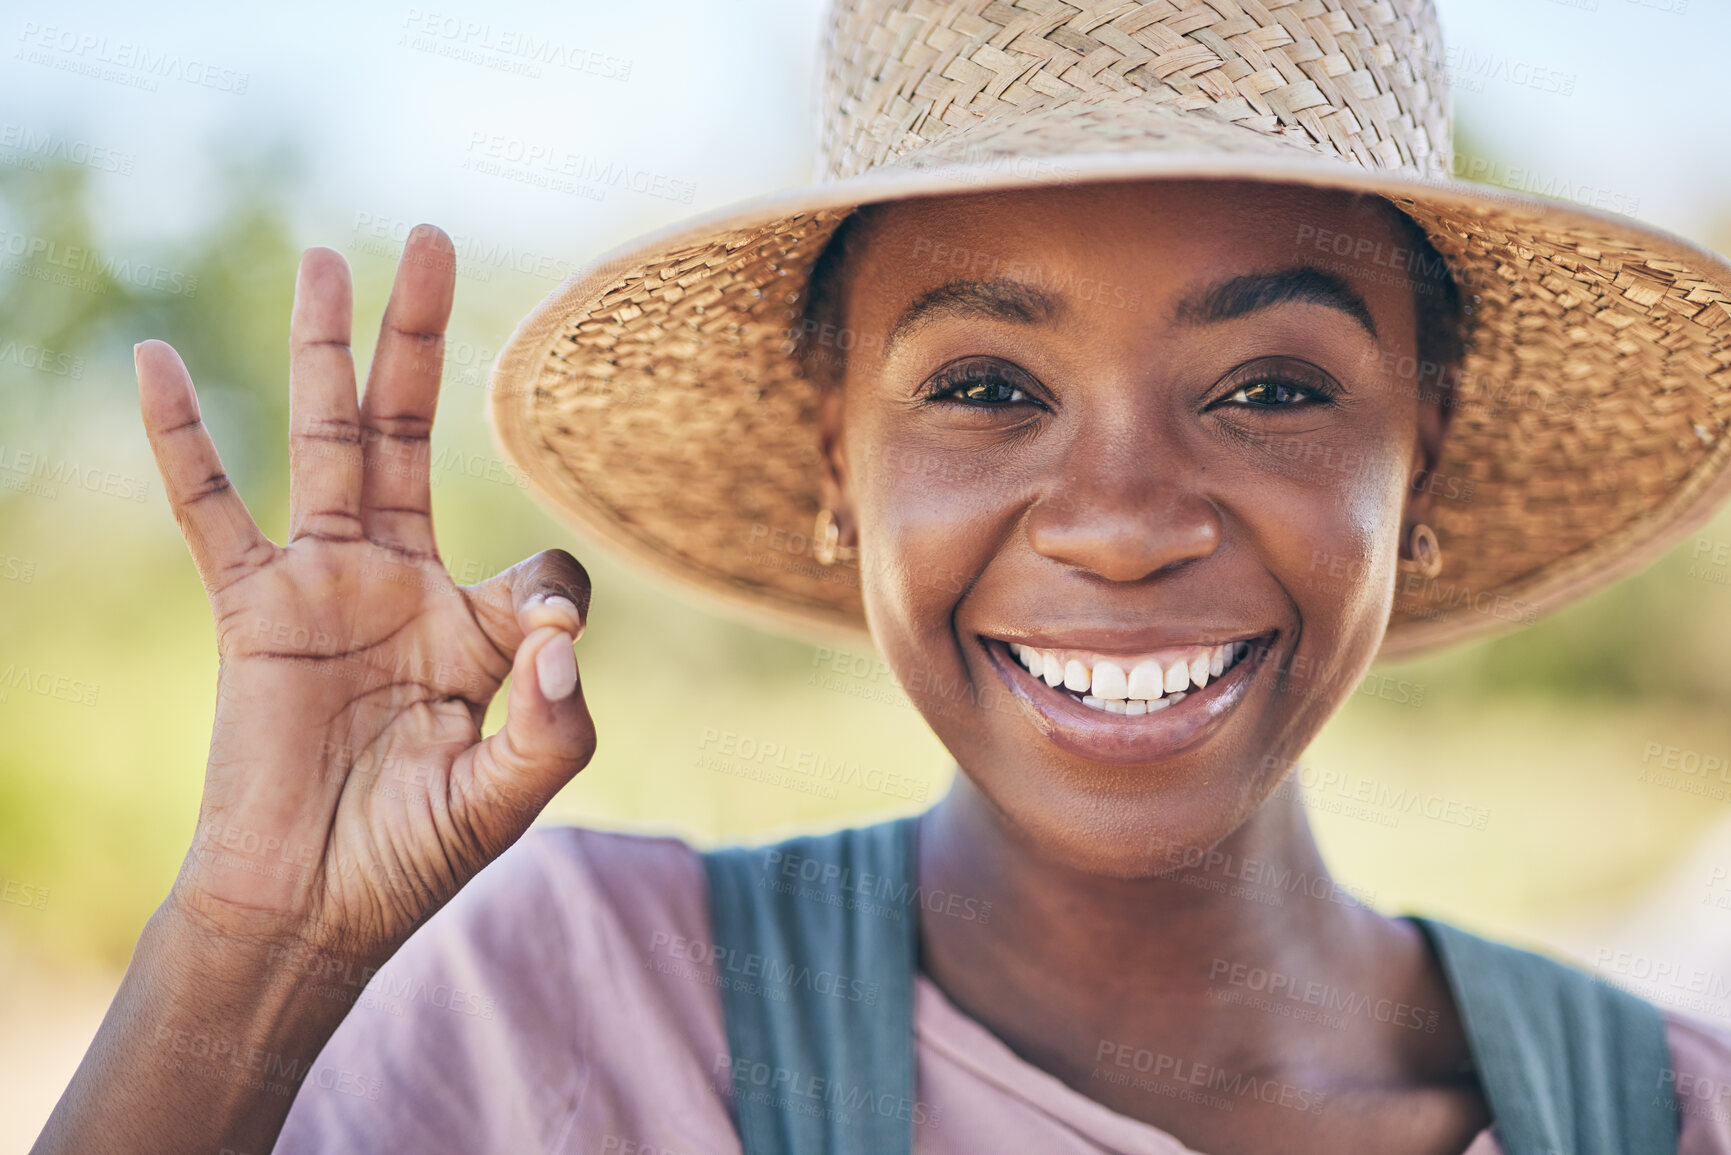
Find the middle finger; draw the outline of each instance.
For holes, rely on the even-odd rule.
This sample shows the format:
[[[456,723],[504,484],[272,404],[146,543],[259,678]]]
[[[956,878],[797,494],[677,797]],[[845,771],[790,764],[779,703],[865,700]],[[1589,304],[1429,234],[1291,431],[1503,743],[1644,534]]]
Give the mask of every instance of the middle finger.
[[[361,404],[365,463],[361,502],[364,532],[371,541],[414,555],[436,555],[429,486],[430,434],[436,410],[444,347],[444,334],[453,301],[455,258],[453,244],[443,230],[420,224],[409,235],[396,275]]]

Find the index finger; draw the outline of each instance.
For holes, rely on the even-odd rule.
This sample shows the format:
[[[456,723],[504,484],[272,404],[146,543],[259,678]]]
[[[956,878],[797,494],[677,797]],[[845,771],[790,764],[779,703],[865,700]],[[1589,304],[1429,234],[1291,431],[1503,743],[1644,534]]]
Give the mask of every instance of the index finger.
[[[240,573],[265,562],[274,552],[275,547],[257,527],[239,494],[234,490],[201,417],[194,386],[178,353],[164,341],[146,340],[134,348],[142,418],[172,511],[207,590],[219,590]]]

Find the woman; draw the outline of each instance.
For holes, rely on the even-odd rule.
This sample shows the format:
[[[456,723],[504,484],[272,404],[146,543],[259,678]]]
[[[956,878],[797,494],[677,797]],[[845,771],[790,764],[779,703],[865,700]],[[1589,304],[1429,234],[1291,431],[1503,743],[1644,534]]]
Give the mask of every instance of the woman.
[[[915,823],[706,857],[677,842],[553,828],[512,843],[596,748],[572,653],[589,611],[583,568],[557,549],[461,590],[440,566],[430,524],[426,460],[455,261],[444,234],[423,226],[407,242],[364,396],[355,398],[347,268],[327,249],[304,257],[291,321],[291,544],[266,541],[226,482],[180,359],[158,341],[137,349],[144,422],[220,628],[221,687],[198,839],[38,1150],[1304,1152],[1731,1151],[1731,1131],[1696,1095],[1731,1080],[1731,1039],[1438,924],[1379,916],[1328,877],[1286,772],[1373,659],[1525,621],[1654,555],[1723,494],[1729,270],[1713,258],[1630,223],[1424,182],[1448,130],[1435,85],[1440,46],[1425,7],[1184,9],[1156,0],[1099,14],[972,3],[839,6],[831,40],[830,182],[633,246],[564,287],[518,330],[495,378],[494,421],[543,498],[619,549],[762,621],[869,633],[961,769],[951,793]],[[813,521],[813,565],[781,565],[751,544]],[[483,740],[481,718],[509,673],[508,722]],[[1476,500],[1451,506],[1435,477],[1472,477]]]

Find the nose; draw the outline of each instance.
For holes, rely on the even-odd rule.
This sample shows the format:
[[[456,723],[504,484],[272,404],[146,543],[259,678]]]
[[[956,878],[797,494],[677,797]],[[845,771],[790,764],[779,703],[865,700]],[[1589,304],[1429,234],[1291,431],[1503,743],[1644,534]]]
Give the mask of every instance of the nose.
[[[1026,523],[1031,547],[1039,555],[1116,582],[1134,582],[1174,566],[1209,556],[1220,545],[1222,528],[1220,513],[1196,486],[1197,466],[1181,448],[1144,436],[1135,444],[1121,444],[1119,452],[1091,452],[1080,446],[1065,456],[1059,477],[1031,507]]]

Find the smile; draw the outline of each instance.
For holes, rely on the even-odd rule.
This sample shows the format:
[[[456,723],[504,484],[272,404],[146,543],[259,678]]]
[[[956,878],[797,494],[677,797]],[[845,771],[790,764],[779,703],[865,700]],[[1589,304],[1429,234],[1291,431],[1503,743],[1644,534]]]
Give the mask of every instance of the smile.
[[[1274,643],[1277,631],[1248,637],[1166,646],[1135,652],[1111,652],[1063,645],[1060,637],[1017,640],[978,635],[990,661],[1036,729],[1057,746],[1089,761],[1124,764],[1159,763],[1199,744],[1216,731],[1245,696]]]
[[[1041,649],[1018,643],[1004,643],[1030,673],[1042,678],[1048,686],[1061,687],[1086,706],[1109,713],[1134,716],[1163,710],[1184,700],[1190,692],[1203,690],[1211,679],[1217,679],[1250,652],[1250,642],[1240,641],[1208,646],[1177,647],[1127,658],[1113,658],[1086,651]]]

